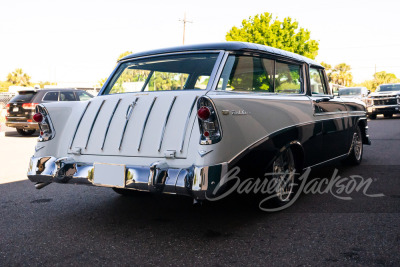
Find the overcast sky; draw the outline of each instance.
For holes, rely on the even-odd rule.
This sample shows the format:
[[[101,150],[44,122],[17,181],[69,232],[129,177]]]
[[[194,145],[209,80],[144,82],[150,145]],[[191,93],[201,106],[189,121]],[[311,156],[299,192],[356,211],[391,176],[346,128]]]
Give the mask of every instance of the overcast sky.
[[[77,82],[94,83],[110,74],[114,67],[118,56],[125,51],[140,51],[178,45],[182,44],[183,24],[179,21],[187,12],[187,18],[194,22],[186,26],[186,44],[225,41],[225,34],[233,26],[240,26],[242,20],[260,13],[269,12],[281,19],[289,16],[298,21],[301,27],[310,30],[312,39],[319,40],[320,46],[317,62],[323,61],[333,65],[344,62],[351,65],[355,83],[373,78],[374,70],[391,72],[400,78],[400,0],[363,1],[345,0],[326,1],[320,0],[298,0],[226,1],[209,0],[197,1],[157,1],[99,0],[95,1],[79,0],[60,1],[54,0],[23,0],[0,0],[0,80],[5,80],[8,73],[20,67],[32,77],[33,81]]]

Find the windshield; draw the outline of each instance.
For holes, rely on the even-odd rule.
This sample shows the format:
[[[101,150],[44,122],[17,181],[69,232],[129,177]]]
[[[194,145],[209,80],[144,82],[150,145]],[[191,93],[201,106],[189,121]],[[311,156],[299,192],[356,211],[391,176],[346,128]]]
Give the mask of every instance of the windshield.
[[[22,102],[26,103],[31,101],[33,97],[36,93],[35,91],[20,91],[19,94],[14,97],[10,100],[10,103]]]
[[[343,89],[339,89],[339,94],[340,96],[351,95],[360,95],[361,93],[361,88],[347,88]]]
[[[197,54],[186,54],[166,56],[157,57],[131,61],[123,63],[120,65],[116,73],[106,88],[103,94],[113,94],[134,92],[147,91],[162,91],[175,90],[206,89],[209,81],[210,76],[218,56],[218,53],[201,53]]]
[[[400,84],[391,84],[389,85],[381,85],[377,87],[376,92],[383,91],[400,91]]]

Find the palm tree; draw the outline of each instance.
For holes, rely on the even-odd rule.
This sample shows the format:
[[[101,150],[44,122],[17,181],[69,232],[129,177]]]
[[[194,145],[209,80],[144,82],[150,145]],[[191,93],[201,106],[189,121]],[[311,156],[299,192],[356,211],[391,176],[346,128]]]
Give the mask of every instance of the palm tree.
[[[14,72],[9,73],[7,77],[7,81],[15,85],[25,86],[29,86],[31,84],[30,81],[31,77],[25,73],[23,71],[21,68],[17,68]]]

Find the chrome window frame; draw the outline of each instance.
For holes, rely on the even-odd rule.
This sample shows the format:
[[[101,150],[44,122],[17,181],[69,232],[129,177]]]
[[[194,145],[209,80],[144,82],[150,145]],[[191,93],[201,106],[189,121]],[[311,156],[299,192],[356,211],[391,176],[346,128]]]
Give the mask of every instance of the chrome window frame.
[[[308,69],[308,73],[309,75],[311,69],[314,69],[318,71],[319,72],[322,84],[326,92],[323,94],[315,94],[313,95],[310,91],[311,96],[319,97],[322,96],[333,96],[333,94],[330,88],[329,83],[327,83],[327,78],[326,73],[324,70],[324,68],[318,67],[314,65],[310,65]],[[308,74],[310,80],[310,86],[311,84],[311,78]]]

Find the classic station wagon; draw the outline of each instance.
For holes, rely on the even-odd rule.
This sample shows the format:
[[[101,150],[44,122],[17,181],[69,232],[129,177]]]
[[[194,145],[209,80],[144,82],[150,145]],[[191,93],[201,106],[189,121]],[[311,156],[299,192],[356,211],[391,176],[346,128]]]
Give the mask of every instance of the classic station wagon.
[[[86,102],[45,103],[38,106],[35,120],[39,122],[41,132],[35,153],[30,162],[28,177],[39,189],[53,182],[92,185],[110,187],[122,194],[135,190],[186,195],[200,201],[216,193],[215,189],[230,170],[240,166],[240,177],[263,177],[264,173],[269,172],[286,180],[275,190],[276,197],[281,203],[290,200],[294,191],[296,175],[284,175],[336,159],[344,159],[356,165],[362,161],[363,144],[369,144],[365,106],[362,102],[352,99],[334,98],[330,90],[324,70],[320,64],[299,55],[266,46],[236,42],[214,44],[192,45],[157,50],[133,54],[122,59],[103,87],[98,96]]]

